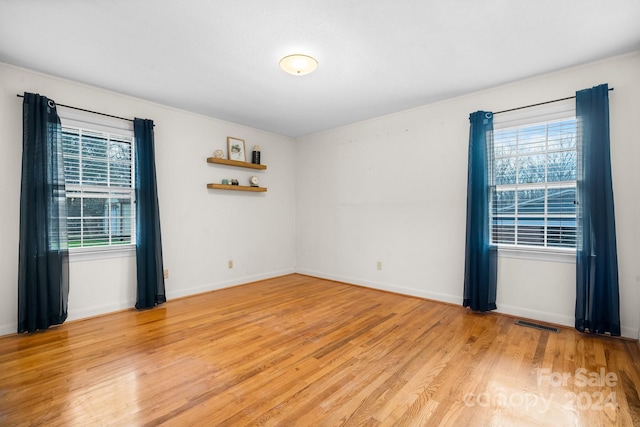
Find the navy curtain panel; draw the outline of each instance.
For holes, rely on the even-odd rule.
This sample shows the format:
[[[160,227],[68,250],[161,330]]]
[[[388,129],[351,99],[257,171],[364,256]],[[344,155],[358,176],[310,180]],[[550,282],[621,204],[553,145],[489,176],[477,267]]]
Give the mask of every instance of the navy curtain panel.
[[[575,328],[581,331],[588,331],[592,333],[609,333],[614,336],[620,336],[619,291],[615,222],[610,155],[608,85],[605,84],[576,92],[576,114],[578,126],[577,204],[576,290]]]
[[[134,123],[135,149],[136,221],[136,253],[137,275],[137,295],[135,307],[139,309],[151,308],[158,304],[166,302],[162,252],[161,232],[156,178],[153,121],[135,118]]]
[[[492,187],[493,153],[493,116],[492,112],[478,111],[470,114],[470,127],[468,173],[466,230],[465,265],[463,306],[476,311],[487,311],[496,309],[497,255],[497,247],[490,245],[489,208]]]
[[[18,333],[29,332],[46,329],[53,325],[61,324],[66,320],[69,288],[69,276],[67,231],[66,227],[67,213],[60,120],[53,101],[37,94],[24,93],[23,106],[23,143],[20,209],[18,289]]]

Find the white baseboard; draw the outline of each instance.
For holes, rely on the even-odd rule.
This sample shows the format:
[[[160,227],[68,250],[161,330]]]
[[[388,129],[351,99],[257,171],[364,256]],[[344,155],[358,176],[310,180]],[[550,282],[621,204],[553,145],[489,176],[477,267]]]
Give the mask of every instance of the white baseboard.
[[[638,328],[632,328],[621,326],[621,336],[627,338],[636,339],[640,339],[640,329]]]
[[[498,304],[498,308],[496,312],[510,315],[554,324],[574,328],[575,326],[575,318],[572,316],[546,312],[502,304]],[[625,327],[621,326],[621,337],[633,339],[638,339],[640,330],[636,328]]]
[[[502,304],[498,303],[498,308],[495,312],[506,314],[512,316],[554,324],[564,326],[573,327],[575,323],[575,319],[571,316],[564,315],[525,308],[521,307]]]
[[[254,275],[240,277],[225,281],[208,283],[197,286],[176,291],[167,290],[167,300],[183,297],[220,289],[236,286],[261,280],[264,280],[277,277],[295,273],[295,269],[291,268],[292,269],[287,269]]]
[[[295,269],[292,268],[249,276],[240,277],[235,279],[221,282],[215,282],[177,291],[172,291],[170,288],[166,290],[168,302],[172,299],[239,285],[286,275],[295,273]],[[133,308],[135,305],[135,300],[130,301],[125,301],[107,305],[93,307],[80,310],[71,310],[66,321],[73,321]],[[14,334],[17,330],[17,323],[12,324],[0,325],[0,336]]]
[[[0,336],[9,335],[17,333],[17,323],[13,324],[0,325]]]
[[[87,318],[132,308],[135,306],[135,300],[130,301],[125,301],[101,306],[97,306],[89,308],[83,309],[74,309],[69,311],[67,321],[71,321],[85,319]]]
[[[65,322],[80,320],[92,317],[110,313],[123,310],[134,307],[136,301],[131,301],[129,302],[122,302],[106,305],[93,307],[80,310],[70,309],[68,312],[68,316]],[[16,323],[4,325],[0,325],[0,336],[8,335],[17,333],[17,321]]]
[[[432,300],[454,304],[462,304],[462,296],[426,291],[413,288],[371,281],[345,276],[330,274],[313,270],[303,269],[297,269],[297,273],[345,283],[352,284],[369,288],[387,291],[400,294],[419,297]]]
[[[443,302],[462,305],[462,296],[452,295],[426,291],[413,288],[374,282],[350,277],[331,274],[313,270],[299,268],[296,272],[302,274],[371,288]],[[502,304],[498,304],[498,308],[496,312],[529,319],[570,327],[574,327],[575,323],[574,317],[560,314],[540,311],[521,307]],[[627,338],[636,339],[640,339],[640,329],[636,328],[621,327],[621,336]]]

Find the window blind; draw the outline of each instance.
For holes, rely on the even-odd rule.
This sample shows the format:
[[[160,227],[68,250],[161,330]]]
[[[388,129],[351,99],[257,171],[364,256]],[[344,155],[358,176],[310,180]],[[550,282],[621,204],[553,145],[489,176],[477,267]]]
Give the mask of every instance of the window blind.
[[[134,167],[134,139],[132,134],[123,129],[119,129],[120,134],[94,130],[97,125],[89,129],[69,125],[70,121],[63,121],[62,132],[68,214],[67,222],[69,246],[71,249],[93,247],[135,244],[135,216]]]
[[[539,248],[575,248],[576,238],[576,211],[574,202],[576,193],[576,122],[574,109],[565,102],[532,111],[517,111],[496,119],[494,134],[494,170],[491,206],[491,235],[493,244],[516,246],[533,246]]]

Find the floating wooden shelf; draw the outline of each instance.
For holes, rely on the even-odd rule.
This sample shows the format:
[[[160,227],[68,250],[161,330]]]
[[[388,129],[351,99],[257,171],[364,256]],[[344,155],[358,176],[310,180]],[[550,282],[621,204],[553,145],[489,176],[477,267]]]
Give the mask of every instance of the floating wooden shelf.
[[[220,158],[209,157],[206,162],[225,165],[239,167],[254,169],[263,170],[267,169],[267,165],[249,163],[240,161],[224,159]]]
[[[236,191],[257,192],[266,192],[268,188],[262,187],[256,187],[246,186],[234,185],[220,184],[210,183],[212,184],[207,184],[207,188],[211,189],[226,190]]]

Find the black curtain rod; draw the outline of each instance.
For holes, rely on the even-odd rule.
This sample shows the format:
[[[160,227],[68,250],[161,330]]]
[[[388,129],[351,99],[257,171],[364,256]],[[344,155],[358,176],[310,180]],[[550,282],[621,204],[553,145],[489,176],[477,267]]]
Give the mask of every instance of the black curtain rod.
[[[494,112],[493,115],[514,111],[527,108],[543,105],[561,101],[572,99],[576,98],[575,94],[574,96],[567,97],[548,101],[529,105],[514,108],[501,111],[497,112]],[[610,88],[608,90],[613,92],[614,88]]]
[[[94,111],[77,107],[56,103],[56,105],[76,110],[90,113],[104,116],[113,118],[127,121],[131,122],[135,121],[133,119],[125,118],[117,116],[99,112]],[[18,94],[17,93],[17,97],[24,98],[24,95]]]

